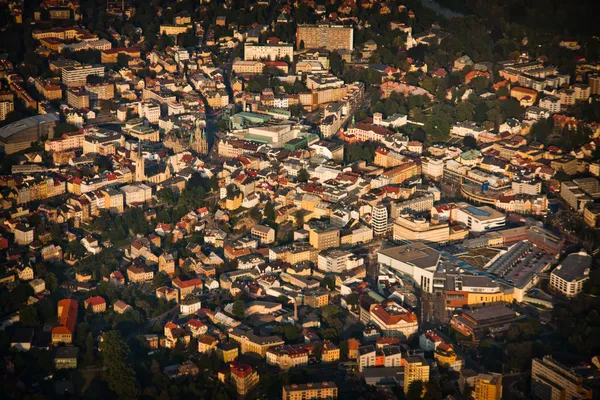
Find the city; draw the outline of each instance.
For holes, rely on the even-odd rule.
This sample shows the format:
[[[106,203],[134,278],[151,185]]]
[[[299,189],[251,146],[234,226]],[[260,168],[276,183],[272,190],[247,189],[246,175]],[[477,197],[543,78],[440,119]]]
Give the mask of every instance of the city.
[[[495,0],[2,0],[0,8],[0,168],[0,344],[2,399],[82,398],[87,399],[445,399],[468,400],[531,399],[596,399],[600,394],[600,35],[597,26],[598,7],[590,2]]]

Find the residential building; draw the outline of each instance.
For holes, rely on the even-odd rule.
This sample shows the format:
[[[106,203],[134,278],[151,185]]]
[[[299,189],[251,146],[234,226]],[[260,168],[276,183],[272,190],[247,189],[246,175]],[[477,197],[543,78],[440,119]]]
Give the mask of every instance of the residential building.
[[[231,382],[240,396],[244,396],[251,392],[254,387],[258,384],[259,380],[259,375],[250,365],[244,364],[235,361],[230,364]]]
[[[77,360],[79,352],[79,348],[72,346],[64,346],[62,347],[58,347],[54,352],[53,360],[55,369],[57,370],[66,369],[73,369],[77,368]]]
[[[324,48],[328,50],[353,50],[353,28],[349,26],[327,24],[307,25],[299,24],[296,33],[296,48],[301,49],[317,49]]]
[[[474,377],[473,398],[477,400],[502,400],[502,375],[495,373],[486,373],[484,374],[479,374]]]
[[[373,234],[377,237],[387,236],[388,230],[388,211],[386,206],[380,203],[376,205],[373,209],[372,215],[372,219],[371,223],[373,228]]]
[[[106,311],[107,304],[104,298],[100,296],[95,296],[84,300],[84,307],[86,310],[90,310],[94,313],[101,313]]]
[[[536,399],[546,400],[563,399],[567,400],[584,399],[593,399],[593,390],[585,386],[583,377],[574,368],[569,368],[553,359],[550,355],[542,358],[535,358],[532,360],[531,377],[531,396]]]
[[[93,75],[103,77],[105,70],[104,66],[100,65],[81,65],[79,66],[69,66],[62,69],[61,74],[62,83],[68,87],[80,87],[85,85],[87,80],[87,76]]]
[[[283,400],[300,400],[321,399],[325,399],[329,400],[338,398],[338,389],[334,382],[314,382],[316,383],[299,384],[295,384],[284,386],[282,396]]]
[[[293,44],[261,44],[249,42],[244,43],[244,61],[255,60],[270,60],[272,61],[286,58],[293,61]]]
[[[430,366],[422,356],[411,355],[413,356],[409,356],[405,359],[404,372],[404,393],[406,394],[412,382],[419,380],[424,383],[429,382],[430,372]]]
[[[249,331],[245,331],[235,327],[229,334],[230,339],[240,344],[241,354],[250,353],[256,353],[262,357],[266,357],[266,353],[269,348],[283,345],[284,341],[278,336],[269,336],[265,337],[256,335]]]
[[[309,353],[302,345],[284,345],[272,347],[266,350],[266,360],[268,364],[277,366],[283,370],[287,370],[291,368],[308,365]]]

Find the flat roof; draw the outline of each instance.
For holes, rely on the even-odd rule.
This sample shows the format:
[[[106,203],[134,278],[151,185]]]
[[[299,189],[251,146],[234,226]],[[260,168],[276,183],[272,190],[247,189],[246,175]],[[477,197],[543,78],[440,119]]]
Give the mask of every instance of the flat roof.
[[[585,271],[591,267],[592,261],[592,257],[586,253],[582,252],[574,253],[568,255],[552,273],[553,274],[568,282],[569,282],[581,279],[585,276]]]
[[[433,268],[437,266],[440,258],[440,253],[432,248],[422,243],[415,243],[394,247],[379,251],[378,253],[389,257],[398,261],[414,265],[420,268],[425,269]]]

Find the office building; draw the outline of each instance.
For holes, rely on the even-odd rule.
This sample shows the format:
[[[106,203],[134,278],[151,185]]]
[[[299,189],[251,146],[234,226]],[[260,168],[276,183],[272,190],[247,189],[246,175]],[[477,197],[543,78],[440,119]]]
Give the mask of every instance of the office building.
[[[36,142],[40,141],[42,137],[50,138],[54,138],[54,129],[59,120],[58,114],[43,114],[22,119],[0,128],[0,150],[9,155],[26,149],[30,147],[32,142]]]
[[[477,207],[466,203],[459,203],[456,215],[456,222],[464,223],[471,232],[484,232],[505,227],[506,218],[505,214],[494,209],[488,206]]]
[[[450,326],[455,330],[467,337],[474,339],[478,339],[489,333],[494,333],[498,334],[507,331],[511,324],[515,322],[517,318],[517,314],[513,311],[503,305],[492,305],[494,306],[484,307],[472,310],[465,311],[461,314],[453,317],[450,322]]]
[[[85,86],[88,76],[93,75],[103,77],[105,70],[103,65],[83,65],[79,66],[69,66],[62,69],[61,73],[62,83],[69,87],[76,87]]]
[[[433,276],[436,270],[440,260],[440,253],[428,246],[422,243],[414,243],[401,246],[393,247],[387,249],[379,250],[377,254],[377,261],[382,267],[411,280],[425,291],[430,293],[433,292]]]

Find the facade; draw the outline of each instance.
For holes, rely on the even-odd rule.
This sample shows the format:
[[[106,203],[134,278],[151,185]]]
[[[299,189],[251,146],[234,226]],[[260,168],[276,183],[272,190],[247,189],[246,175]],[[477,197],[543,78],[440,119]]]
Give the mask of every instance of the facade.
[[[229,335],[230,339],[240,344],[240,349],[242,354],[249,353],[255,353],[264,358],[269,348],[283,345],[284,341],[278,336],[271,336],[265,337],[256,335],[251,332],[247,332],[237,328],[232,329],[234,330]]]
[[[268,364],[277,366],[283,370],[287,370],[291,368],[308,365],[309,353],[302,345],[297,345],[293,346],[289,345],[270,347],[266,352],[266,360]]]
[[[450,322],[451,327],[465,336],[470,338],[477,339],[491,332],[501,332],[507,330],[510,325],[515,322],[517,317],[516,313],[503,305],[495,305],[491,306],[465,311],[460,315],[453,317]]]
[[[381,329],[383,336],[394,337],[398,337],[406,339],[410,339],[419,329],[417,315],[411,312],[394,302],[389,302],[387,303],[371,307],[370,316],[371,321]]]
[[[373,232],[376,237],[386,236],[388,231],[388,211],[384,204],[378,204],[373,208],[372,217],[372,222]]]
[[[486,374],[479,374],[474,377],[473,393],[474,399],[481,400],[502,400],[502,375],[494,373],[488,373]]]
[[[259,375],[250,365],[244,364],[235,361],[230,364],[231,382],[237,390],[238,395],[243,396],[251,392],[254,387],[258,384],[259,380]]]
[[[563,399],[567,399],[571,400],[578,399],[593,399],[593,391],[585,386],[583,382],[584,378],[573,369],[567,367],[557,362],[550,356],[544,356],[542,359],[536,358],[532,360],[531,377],[531,396],[536,399],[546,400]]]
[[[93,75],[103,77],[105,71],[104,66],[100,65],[83,65],[79,66],[71,66],[63,68],[61,72],[61,77],[62,83],[68,87],[76,87],[85,86],[88,76]]]
[[[394,247],[377,251],[377,262],[383,267],[391,271],[402,275],[411,279],[425,291],[430,293],[433,292],[433,276],[435,271],[440,260],[440,253],[428,246],[422,243],[415,243]]]
[[[271,60],[271,61],[288,58],[289,60],[293,59],[293,44],[259,44],[246,42],[244,45],[244,61],[265,60]]]
[[[550,278],[550,289],[567,297],[575,297],[582,291],[584,282],[590,278],[589,274],[592,263],[592,257],[583,251],[582,252],[569,254],[551,273]]]
[[[321,399],[337,399],[338,395],[338,389],[334,382],[316,382],[318,383],[295,384],[284,386],[282,396],[283,400],[298,400]]]
[[[328,50],[353,50],[353,28],[348,26],[325,24],[319,24],[317,25],[298,25],[296,33],[296,48],[315,49],[324,48]]]
[[[409,356],[405,359],[404,374],[404,393],[407,393],[411,383],[414,381],[419,380],[424,383],[429,382],[430,369],[429,365],[422,356]]]

